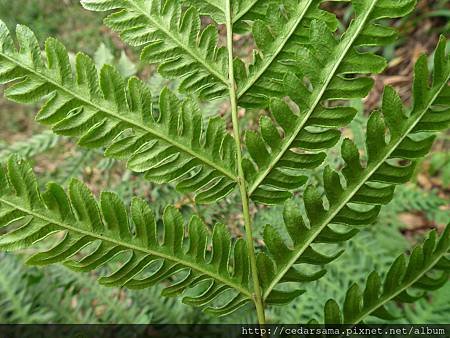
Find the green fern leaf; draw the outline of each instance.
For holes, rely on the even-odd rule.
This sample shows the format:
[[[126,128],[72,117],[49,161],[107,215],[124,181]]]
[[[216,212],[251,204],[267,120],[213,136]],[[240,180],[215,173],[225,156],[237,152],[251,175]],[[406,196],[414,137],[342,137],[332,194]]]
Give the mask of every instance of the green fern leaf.
[[[414,7],[417,0],[350,0],[355,15],[346,32],[338,37],[336,16],[321,9],[323,0],[240,0],[236,1],[198,0],[191,2],[171,0],[80,0],[85,8],[96,11],[114,11],[104,21],[128,43],[142,48],[142,60],[157,65],[161,76],[180,79],[180,92],[209,100],[229,95],[234,138],[229,135],[221,117],[204,120],[195,100],[189,96],[181,99],[166,88],[160,92],[157,105],[147,85],[134,76],[126,81],[113,66],[104,65],[99,72],[92,59],[78,53],[71,64],[64,46],[55,39],[47,39],[43,54],[33,32],[19,25],[16,32],[18,49],[4,23],[0,22],[0,84],[6,84],[5,96],[19,103],[45,102],[36,119],[51,127],[56,134],[77,137],[81,146],[101,149],[111,158],[126,161],[128,168],[155,183],[175,183],[179,191],[194,194],[197,203],[210,203],[225,198],[238,184],[247,240],[233,241],[224,224],[215,225],[211,237],[201,219],[194,215],[186,225],[181,213],[171,206],[167,207],[157,224],[152,209],[142,200],[134,198],[129,209],[116,193],[102,192],[98,201],[81,181],[72,180],[67,191],[51,182],[42,193],[30,166],[13,156],[4,168],[0,165],[0,250],[18,250],[39,244],[28,263],[38,265],[61,263],[76,271],[109,270],[119,256],[127,259],[117,270],[98,279],[101,285],[143,289],[165,280],[164,296],[183,296],[183,301],[217,315],[226,315],[248,303],[254,303],[259,324],[265,324],[264,305],[284,304],[305,293],[297,284],[318,281],[326,272],[325,266],[344,253],[334,246],[353,238],[361,226],[373,225],[383,205],[391,201],[396,186],[409,181],[417,162],[429,152],[437,132],[447,128],[450,122],[450,57],[446,51],[446,40],[441,38],[434,56],[433,73],[430,77],[427,57],[421,56],[415,65],[412,106],[406,109],[397,93],[388,86],[384,91],[381,110],[371,113],[365,129],[365,152],[348,139],[342,140],[340,165],[335,169],[325,165],[319,188],[310,180],[312,171],[322,165],[329,150],[341,141],[341,129],[353,120],[356,110],[345,101],[364,98],[374,85],[369,75],[380,73],[386,67],[386,60],[372,51],[394,41],[395,30],[382,24],[388,19],[406,16]],[[335,300],[326,303],[325,323],[358,323],[370,314],[385,319],[393,319],[385,304],[392,300],[411,302],[422,297],[422,293],[408,293],[410,288],[430,290],[441,286],[448,280],[450,225],[436,245],[436,233],[412,252],[408,265],[402,256],[394,262],[384,281],[375,273],[370,275],[363,295],[355,284],[348,290],[342,312]],[[266,204],[284,204],[283,225],[266,225],[263,232],[264,249],[255,255],[249,199]],[[245,108],[270,109],[271,116],[262,116],[258,132],[248,130],[243,137],[247,151],[242,155],[238,106]],[[235,32],[251,34],[256,44],[253,63],[248,65],[233,57]],[[219,24],[225,23],[227,48],[220,47],[217,24],[202,28],[199,13],[209,15]],[[300,206],[289,198],[306,185]],[[49,249],[42,249],[50,241],[57,242]]]
[[[253,27],[253,33],[262,55],[249,69],[248,75],[242,69],[238,89],[241,105],[247,107],[270,108],[273,118],[261,117],[259,133],[250,132],[245,136],[251,159],[246,160],[246,176],[249,183],[249,194],[254,201],[269,204],[281,203],[291,196],[291,191],[295,191],[305,183],[304,171],[318,167],[326,157],[325,151],[335,145],[340,139],[340,128],[348,124],[355,117],[356,109],[341,104],[341,100],[366,97],[372,87],[374,81],[366,75],[379,73],[386,68],[386,59],[371,52],[360,53],[361,47],[382,46],[393,41],[396,35],[394,28],[382,26],[377,22],[384,18],[393,18],[406,15],[414,8],[416,0],[389,1],[381,0],[355,0],[351,2],[357,14],[345,33],[337,40],[333,32],[337,26],[335,18],[328,13],[318,9],[321,1],[293,1],[290,20],[280,15],[274,25],[276,29],[258,20]],[[286,102],[285,96],[289,96],[292,102]],[[280,136],[279,127],[284,131]]]
[[[381,206],[388,203],[392,198],[395,186],[407,182],[412,175],[417,159],[427,154],[431,147],[434,136],[429,136],[427,125],[423,123],[436,113],[436,109],[450,120],[450,102],[443,98],[449,87],[450,73],[450,56],[445,54],[446,41],[442,37],[435,53],[433,82],[430,88],[427,64],[427,58],[423,55],[418,61],[415,68],[414,93],[414,105],[407,116],[399,96],[392,88],[388,87],[384,91],[382,112],[374,112],[368,120],[366,148],[368,156],[368,162],[365,168],[362,167],[359,151],[353,142],[348,139],[343,141],[341,153],[346,165],[339,174],[329,167],[325,169],[323,177],[325,192],[324,196],[312,185],[308,186],[303,195],[306,217],[302,216],[300,209],[291,201],[286,201],[284,215],[285,226],[293,245],[287,245],[278,232],[270,225],[265,228],[264,239],[271,257],[260,253],[259,270],[265,271],[265,298],[272,301],[272,291],[277,284],[297,279],[304,280],[295,266],[303,263],[322,266],[336,259],[343,252],[338,252],[329,256],[321,254],[313,247],[317,243],[336,243],[345,241],[356,235],[355,227],[371,224],[376,220]],[[349,229],[343,232],[334,228],[338,223]],[[298,290],[289,293],[291,299],[296,297]],[[441,130],[447,128],[448,122],[438,126]],[[389,130],[390,136],[388,141],[385,130]],[[325,196],[328,207],[324,208]],[[344,186],[341,182],[341,178],[346,181]]]
[[[318,8],[325,0],[311,0],[305,1],[291,0],[289,1],[263,2],[260,5],[259,15],[253,15],[251,29],[257,48],[253,55],[254,59],[247,72],[241,71],[238,80],[238,96],[240,105],[249,108],[256,108],[267,107],[271,97],[285,97],[286,90],[284,81],[287,71],[292,71],[289,66],[295,56],[295,60],[299,58],[298,54],[302,49],[298,47],[317,42],[308,39],[308,33],[311,29],[311,21],[319,19],[327,26],[329,31],[335,31],[338,26],[338,22],[334,15]],[[237,63],[238,69],[243,69],[243,65]],[[299,74],[297,68],[295,73]]]
[[[386,271],[392,263],[392,257],[410,248],[409,243],[397,228],[387,225],[378,219],[376,224],[381,226],[373,226],[369,228],[362,229],[352,240],[336,246],[345,248],[345,252],[341,256],[326,267],[326,275],[315,282],[304,282],[300,287],[306,290],[305,294],[284,307],[273,307],[269,310],[274,322],[289,324],[306,323],[312,319],[316,319],[323,323],[323,305],[331,298],[342,302],[345,295],[342,290],[346,290],[353,283],[363,283],[371,270]],[[387,208],[383,208],[382,214],[385,214]],[[301,266],[306,270],[308,266]],[[328,245],[322,244],[324,248]],[[395,199],[399,199],[396,194]]]
[[[292,99],[297,99],[302,109],[307,110],[319,100],[346,98],[350,95],[363,95],[371,86],[368,80],[352,78],[349,74],[380,73],[387,65],[384,59],[371,53],[362,53],[357,50],[358,47],[372,46],[382,46],[394,41],[396,36],[395,29],[380,25],[378,21],[384,18],[394,18],[404,16],[413,10],[416,0],[404,0],[394,3],[384,0],[351,0],[356,16],[347,31],[337,40],[332,34],[339,24],[333,14],[319,9],[320,4],[325,1],[315,0],[302,1],[292,0],[274,2],[267,6],[267,13],[253,23],[252,30],[260,54],[259,58],[255,57],[254,64],[250,67],[248,76],[238,91],[241,105],[248,107],[267,107],[271,97],[282,97],[286,95],[286,90],[297,90],[292,92]],[[312,87],[312,92],[300,79],[306,78]]]
[[[224,122],[219,118],[212,118],[204,128],[202,117],[194,101],[189,99],[182,101],[166,88],[162,91],[159,98],[159,111],[156,117],[152,107],[152,96],[147,86],[135,77],[130,78],[127,84],[113,67],[107,65],[102,68],[99,75],[92,60],[84,54],[77,54],[74,75],[64,46],[50,37],[46,42],[47,65],[41,58],[39,46],[33,34],[27,27],[17,26],[17,36],[21,51],[16,50],[6,26],[0,22],[0,84],[12,83],[5,93],[8,98],[16,102],[33,103],[44,99],[47,101],[37,115],[37,121],[51,126],[56,134],[79,137],[79,145],[91,148],[105,147],[107,156],[128,161],[128,168],[136,172],[145,173],[147,179],[159,183],[177,181],[179,190],[185,192],[197,192],[196,200],[200,203],[210,203],[222,198],[232,191],[236,183],[235,172],[235,147],[232,137],[226,132]]]
[[[229,233],[224,225],[219,224],[214,227],[211,239],[212,249],[207,252],[208,230],[198,217],[192,217],[187,228],[189,243],[184,241],[185,226],[182,215],[173,207],[167,207],[163,216],[164,233],[159,233],[152,211],[144,201],[137,198],[133,200],[129,212],[116,194],[102,192],[99,206],[92,194],[84,184],[76,180],[72,180],[67,194],[58,184],[50,183],[44,193],[40,194],[36,179],[29,164],[13,157],[8,161],[7,170],[0,168],[0,228],[11,224],[15,227],[0,237],[0,249],[4,251],[17,250],[29,247],[55,233],[63,233],[62,239],[49,250],[40,252],[29,258],[28,263],[34,265],[45,265],[62,262],[69,268],[79,271],[91,271],[104,265],[120,253],[129,253],[129,260],[111,275],[99,278],[100,284],[107,286],[123,286],[133,289],[147,288],[161,281],[177,277],[174,283],[164,289],[163,295],[176,296],[195,286],[203,288],[200,294],[185,296],[184,303],[199,306],[212,313],[222,315],[232,312],[250,301],[249,280],[249,265],[245,241],[239,240],[232,245]],[[222,300],[220,306],[214,303],[227,290],[232,294]]]
[[[400,302],[412,303],[424,296],[426,291],[436,290],[448,283],[450,270],[450,261],[448,257],[450,253],[450,224],[436,243],[436,232],[432,231],[423,245],[415,247],[407,262],[404,255],[399,256],[391,266],[383,282],[377,272],[372,272],[367,279],[363,293],[357,284],[353,284],[347,291],[342,312],[335,300],[329,300],[325,307],[325,324],[357,324],[363,321],[366,317],[371,316],[387,320],[396,319],[386,308],[386,304],[394,300]]]
[[[143,61],[159,65],[158,70],[165,77],[182,79],[179,88],[181,92],[194,93],[205,99],[213,99],[222,96],[227,93],[228,80],[226,71],[228,62],[226,50],[217,46],[218,35],[216,27],[211,25],[202,30],[199,15],[195,7],[190,7],[184,12],[179,1],[171,0],[81,0],[82,5],[88,10],[99,11],[118,10],[105,19],[105,24],[120,34],[124,41],[134,46],[144,47],[141,57]]]

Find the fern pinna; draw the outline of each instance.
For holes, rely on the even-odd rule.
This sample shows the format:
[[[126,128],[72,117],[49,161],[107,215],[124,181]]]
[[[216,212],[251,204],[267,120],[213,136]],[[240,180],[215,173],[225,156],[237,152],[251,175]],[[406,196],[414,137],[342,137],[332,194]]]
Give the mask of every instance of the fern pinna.
[[[391,201],[396,186],[412,178],[416,162],[430,151],[436,133],[448,128],[450,121],[450,59],[446,51],[446,40],[441,38],[435,52],[431,76],[427,56],[421,56],[415,65],[412,106],[405,106],[393,88],[385,87],[380,109],[371,114],[367,124],[364,163],[357,145],[340,134],[357,113],[346,101],[367,96],[374,82],[369,76],[384,71],[387,61],[367,47],[382,47],[396,40],[396,32],[383,20],[406,16],[415,8],[415,0],[351,0],[356,15],[343,35],[336,32],[339,22],[333,13],[323,9],[322,0],[197,1],[153,0],[81,0],[86,10],[113,11],[104,21],[129,44],[142,48],[142,62],[158,65],[159,74],[170,79],[179,78],[179,95],[163,88],[156,110],[147,84],[135,77],[125,79],[109,64],[98,71],[91,58],[79,52],[71,64],[64,45],[51,37],[45,42],[45,58],[33,33],[25,26],[16,27],[17,47],[4,23],[0,23],[0,82],[7,85],[5,96],[20,103],[44,102],[35,119],[51,127],[55,134],[77,137],[82,147],[101,148],[106,156],[125,161],[129,169],[156,183],[175,183],[179,192],[193,194],[197,203],[216,203],[237,189],[240,193],[247,238],[234,240],[224,224],[215,225],[212,231],[195,215],[187,223],[174,206],[167,206],[161,221],[156,221],[150,205],[136,197],[128,207],[113,192],[102,192],[98,201],[83,183],[74,179],[66,190],[53,182],[42,192],[29,164],[14,155],[0,170],[0,226],[6,227],[0,239],[0,250],[21,250],[49,238],[56,242],[49,250],[38,245],[39,252],[28,259],[29,264],[40,265],[59,263],[78,271],[90,271],[107,265],[122,252],[129,257],[119,269],[98,280],[103,285],[141,289],[168,280],[163,296],[182,296],[184,302],[218,315],[226,315],[249,303],[254,303],[260,324],[265,324],[264,306],[286,304],[304,292],[299,284],[319,280],[326,272],[326,265],[342,253],[323,253],[321,243],[331,245],[350,240],[362,226],[373,224],[382,206]],[[383,283],[375,271],[369,277],[363,294],[357,285],[349,287],[342,311],[333,299],[325,305],[325,322],[355,324],[370,316],[393,318],[385,306],[391,300],[410,302],[423,297],[424,293],[409,293],[410,288],[433,290],[448,282],[450,237],[449,227],[439,236],[433,231],[423,245],[413,250],[407,265],[403,255],[394,262]],[[264,227],[264,246],[255,246],[249,209],[250,201],[267,205],[284,203],[284,225],[288,241],[271,224]],[[232,134],[221,117],[214,117],[205,122],[197,102],[227,97],[231,104]],[[233,55],[234,32],[251,34],[256,45],[250,65]],[[240,131],[238,108],[267,110],[260,120],[258,131]],[[329,150],[340,144],[344,166],[337,169],[325,164]],[[323,168],[323,188],[319,188],[309,180],[314,169]],[[218,25],[223,23],[227,30],[226,47],[220,47]],[[210,16],[216,23],[202,27],[200,15]],[[292,200],[293,194],[302,196],[302,206]]]

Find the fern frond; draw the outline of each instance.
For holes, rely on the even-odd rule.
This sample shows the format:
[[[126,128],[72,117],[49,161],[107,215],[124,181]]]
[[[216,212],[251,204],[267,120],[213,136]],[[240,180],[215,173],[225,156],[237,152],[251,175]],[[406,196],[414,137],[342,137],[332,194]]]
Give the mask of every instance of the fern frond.
[[[337,27],[334,17],[318,9],[321,1],[292,1],[296,6],[287,13],[293,13],[287,24],[284,17],[280,16],[274,28],[255,23],[253,28],[257,43],[265,56],[251,67],[247,76],[241,71],[245,80],[240,82],[239,92],[241,96],[240,104],[247,107],[270,107],[272,117],[261,117],[259,133],[252,132],[246,133],[246,142],[252,161],[246,161],[250,197],[255,201],[267,204],[281,203],[291,196],[291,191],[295,191],[305,183],[304,171],[318,167],[325,158],[325,150],[329,149],[340,140],[340,128],[348,124],[356,114],[356,109],[342,104],[341,100],[366,97],[373,85],[373,80],[366,75],[379,73],[386,68],[386,59],[371,52],[361,52],[362,48],[370,46],[382,46],[393,41],[396,35],[395,29],[378,24],[381,19],[404,16],[414,8],[416,0],[389,1],[383,0],[352,0],[356,16],[345,33],[338,40],[332,31]],[[272,37],[270,32],[280,30],[279,35]],[[294,102],[286,102],[286,95]],[[283,30],[289,28],[288,33]]]
[[[274,318],[274,323],[294,324],[310,322],[311,318],[323,323],[323,306],[331,298],[339,302],[343,301],[345,295],[344,291],[353,283],[364,283],[367,276],[373,269],[384,273],[391,265],[393,257],[409,249],[410,244],[397,228],[377,222],[379,226],[362,229],[351,241],[338,245],[346,250],[341,256],[326,267],[327,273],[319,280],[312,282],[306,282],[299,286],[306,289],[305,294],[282,307],[277,306],[270,308],[271,317]]]
[[[26,26],[18,26],[16,35],[20,46],[20,51],[16,50],[6,26],[0,22],[0,84],[12,83],[5,93],[9,99],[23,103],[31,103],[46,99],[46,102],[37,115],[37,121],[51,126],[56,134],[79,137],[79,145],[91,148],[105,147],[107,156],[128,161],[128,169],[145,174],[147,179],[157,183],[177,181],[179,190],[185,192],[197,192],[196,200],[200,203],[208,203],[218,200],[232,191],[236,183],[235,172],[235,147],[232,137],[226,132],[224,120],[212,117],[205,128],[202,117],[195,102],[189,99],[182,101],[167,89],[163,89],[159,98],[159,108],[156,115],[152,108],[152,96],[147,86],[135,77],[130,78],[127,84],[114,68],[107,65],[102,68],[99,75],[91,59],[80,52],[76,57],[76,71],[74,75],[64,45],[51,38],[46,41],[46,64],[41,58],[41,51],[33,33]]]
[[[254,64],[250,67],[248,77],[239,90],[240,104],[246,107],[267,107],[272,97],[283,98],[288,92],[304,112],[315,108],[323,100],[365,97],[373,82],[363,77],[354,77],[358,75],[382,72],[386,66],[386,61],[381,57],[369,52],[362,53],[360,49],[369,46],[383,46],[394,41],[396,37],[395,29],[381,25],[379,21],[386,18],[395,18],[405,16],[414,9],[417,0],[403,0],[393,3],[386,0],[352,0],[351,3],[357,15],[345,33],[338,39],[332,34],[338,26],[338,21],[332,13],[319,9],[323,0],[309,0],[305,1],[290,0],[272,2],[267,8],[266,14],[252,24],[252,30],[260,55],[255,57]]]
[[[269,102],[272,97],[284,97],[286,92],[284,81],[287,71],[292,71],[292,61],[302,57],[299,53],[303,50],[304,46],[318,41],[312,41],[313,37],[308,37],[308,32],[312,29],[311,25],[314,20],[320,19],[328,28],[322,28],[329,34],[335,31],[338,26],[338,21],[333,14],[318,8],[325,0],[309,0],[305,1],[291,0],[288,1],[262,2],[258,12],[254,13],[250,19],[253,21],[251,30],[257,47],[253,54],[254,60],[245,73],[243,64],[237,63],[237,68],[242,70],[238,79],[238,96],[240,105],[249,108],[265,108],[269,106]],[[298,67],[294,73],[298,74]]]
[[[450,68],[450,56],[445,54],[446,40],[442,37],[435,53],[433,81],[430,88],[426,56],[422,55],[415,67],[414,92],[414,104],[409,114],[405,114],[406,110],[396,92],[390,86],[385,89],[383,99],[382,112],[374,112],[369,119],[367,127],[366,150],[368,157],[367,166],[362,166],[359,152],[355,144],[349,138],[343,141],[341,153],[346,165],[339,173],[326,166],[323,177],[325,196],[321,194],[317,188],[311,185],[306,188],[303,198],[307,217],[302,216],[300,209],[291,201],[286,201],[284,214],[285,226],[293,245],[287,245],[278,232],[270,225],[265,228],[264,239],[271,257],[260,253],[259,271],[264,271],[263,281],[266,300],[277,302],[283,301],[278,291],[273,295],[274,287],[279,283],[288,281],[318,279],[322,273],[304,278],[294,265],[303,263],[321,266],[333,261],[341,252],[328,256],[322,254],[313,247],[317,243],[337,243],[345,241],[352,237],[357,232],[353,227],[371,224],[376,220],[381,206],[388,203],[392,198],[395,186],[407,182],[413,173],[417,159],[428,153],[433,143],[435,135],[429,136],[429,131],[437,131],[447,128],[450,121],[450,102],[446,96],[449,90]],[[447,123],[435,124],[431,128],[428,122],[436,116]],[[300,293],[296,290],[287,294],[283,294],[284,300],[288,300]],[[341,225],[348,229],[344,231],[338,230],[335,225]]]
[[[99,206],[92,194],[84,184],[77,180],[70,182],[68,194],[58,184],[50,183],[44,193],[40,194],[36,179],[29,164],[13,157],[8,161],[7,170],[2,167],[0,174],[0,228],[12,224],[15,228],[0,237],[0,250],[7,251],[27,248],[55,233],[62,233],[62,239],[48,251],[43,251],[29,258],[28,263],[34,265],[45,265],[63,262],[67,267],[79,271],[91,271],[104,265],[120,253],[129,253],[129,259],[123,266],[108,276],[99,278],[100,284],[107,286],[123,286],[133,289],[144,289],[166,279],[176,280],[162,292],[166,296],[176,296],[193,287],[201,288],[200,293],[187,296],[182,300],[188,304],[201,307],[214,314],[223,315],[231,312],[252,300],[249,288],[249,265],[245,242],[239,239],[232,245],[230,234],[224,225],[217,224],[210,239],[205,224],[197,217],[192,217],[187,228],[181,214],[173,207],[167,207],[163,216],[163,234],[159,233],[152,211],[144,201],[137,198],[133,200],[129,212],[117,195],[109,192],[102,192]],[[211,251],[206,249],[210,240],[212,244]],[[222,303],[218,306],[213,305],[219,298]],[[186,230],[189,241],[183,239]],[[223,299],[224,291],[228,296]]]
[[[49,131],[46,131],[40,134],[33,135],[25,141],[19,141],[7,146],[0,151],[0,161],[5,161],[12,153],[17,154],[25,158],[30,158],[48,151],[56,147],[59,143],[60,137]]]
[[[146,62],[159,65],[158,70],[160,74],[168,78],[181,78],[182,80],[179,86],[180,92],[193,93],[204,99],[213,99],[222,96],[227,93],[227,66],[228,62],[226,50],[218,47],[218,35],[216,27],[211,25],[202,30],[199,14],[193,5],[184,11],[180,2],[175,0],[81,0],[82,5],[87,9],[94,11],[103,11],[116,10],[105,19],[105,24],[120,34],[124,41],[134,46],[144,47],[141,56],[142,60]]]
[[[426,291],[438,290],[448,282],[450,271],[450,262],[448,258],[450,253],[450,224],[436,243],[436,232],[432,231],[423,245],[416,246],[412,252],[407,263],[404,255],[399,256],[391,266],[383,282],[377,272],[372,272],[367,279],[364,293],[360,291],[358,284],[353,284],[347,291],[342,312],[335,300],[330,300],[326,303],[324,316],[326,324],[357,324],[363,321],[367,316],[374,316],[381,319],[396,319],[387,309],[385,305],[393,300],[401,302],[411,303],[423,297]]]

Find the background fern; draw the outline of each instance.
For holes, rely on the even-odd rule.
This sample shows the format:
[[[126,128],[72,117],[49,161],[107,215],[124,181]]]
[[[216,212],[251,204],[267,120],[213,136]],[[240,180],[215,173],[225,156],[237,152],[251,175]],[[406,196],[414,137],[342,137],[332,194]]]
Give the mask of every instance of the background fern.
[[[40,134],[35,135],[30,139],[26,141],[18,142],[8,146],[4,146],[3,150],[0,151],[0,160],[4,161],[12,154],[17,154],[25,158],[31,158],[35,156],[46,152],[57,146],[59,142],[59,137],[51,132],[47,131]]]
[[[76,323],[121,323],[125,324],[154,322],[159,323],[181,323],[185,321],[189,322],[189,317],[195,318],[195,311],[174,299],[162,299],[158,296],[162,288],[158,286],[147,292],[138,292],[128,293],[123,290],[104,288],[93,282],[94,276],[79,274],[59,266],[52,266],[45,269],[26,268],[20,258],[10,255],[3,255],[1,280],[3,305],[1,311],[3,323],[24,323],[28,322],[37,323],[55,322]],[[9,290],[13,285],[16,290]],[[11,309],[12,305],[18,308]]]
[[[449,294],[450,288],[448,283],[443,288],[438,291],[428,298],[420,301],[413,305],[407,306],[404,311],[406,320],[414,324],[424,323],[437,324],[448,324],[450,321],[448,318],[449,305]]]

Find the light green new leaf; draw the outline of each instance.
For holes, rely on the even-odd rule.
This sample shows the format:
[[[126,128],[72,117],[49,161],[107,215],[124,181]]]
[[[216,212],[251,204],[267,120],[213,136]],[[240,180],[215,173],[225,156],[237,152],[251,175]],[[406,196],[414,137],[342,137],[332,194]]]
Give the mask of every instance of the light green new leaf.
[[[184,11],[179,0],[81,0],[82,5],[88,10],[99,11],[116,11],[105,19],[105,24],[120,34],[124,41],[133,46],[143,47],[141,58],[146,62],[159,65],[158,70],[162,76],[172,79],[178,78],[182,80],[179,86],[180,91],[186,93],[194,93],[203,99],[213,99],[222,96],[227,93],[227,66],[228,62],[226,49],[218,47],[218,33],[216,27],[211,25],[202,30],[199,14],[193,5]]]
[[[0,228],[7,227],[7,232],[0,237],[0,250],[7,251],[28,248],[50,236],[55,236],[56,244],[48,250],[38,247],[39,252],[29,258],[28,263],[34,265],[44,265],[60,263],[76,271],[90,271],[106,265],[119,254],[127,254],[128,260],[114,272],[99,279],[101,285],[139,289],[145,288],[169,279],[171,284],[162,291],[163,296],[175,296],[184,294],[184,302],[218,315],[225,315],[250,302],[249,279],[249,265],[245,242],[241,239],[232,243],[229,233],[223,224],[216,225],[210,239],[205,224],[196,216],[192,217],[186,228],[182,215],[172,206],[165,208],[162,232],[158,228],[152,211],[144,200],[135,198],[128,209],[116,194],[108,192],[101,193],[100,206],[87,187],[78,180],[71,181],[67,195],[62,187],[54,183],[48,184],[46,191],[41,194],[35,177],[29,164],[11,156],[6,169],[0,166]],[[195,293],[184,293],[194,287]],[[186,232],[188,239],[183,239]],[[208,250],[210,240],[212,244]]]
[[[280,299],[278,290],[273,294],[274,288],[280,283],[297,281],[302,282],[320,278],[324,271],[319,271],[317,275],[305,276],[298,268],[299,264],[323,266],[336,259],[342,252],[326,255],[318,251],[316,243],[337,243],[349,240],[357,233],[357,227],[373,224],[377,217],[381,206],[390,202],[396,185],[407,183],[413,174],[416,162],[430,151],[435,136],[428,133],[445,130],[450,124],[450,100],[445,96],[449,89],[450,71],[450,55],[445,54],[446,40],[442,37],[435,52],[433,81],[431,87],[426,55],[421,56],[416,65],[413,91],[414,103],[408,114],[397,93],[389,86],[384,90],[382,110],[371,114],[367,125],[366,150],[368,157],[367,165],[363,167],[357,147],[351,140],[345,139],[342,145],[341,154],[345,162],[344,168],[338,173],[329,167],[325,168],[323,177],[325,192],[324,197],[314,185],[307,186],[302,198],[307,215],[302,215],[298,206],[290,200],[285,203],[284,216],[285,228],[293,244],[286,243],[278,232],[270,225],[264,230],[264,240],[270,255],[260,259],[260,270],[265,272],[264,296],[270,302]],[[283,300],[292,299],[297,296],[298,288],[291,292],[286,291]],[[439,115],[440,124],[429,124],[430,118]],[[336,226],[345,227],[344,231]]]
[[[52,37],[47,40],[45,46],[47,62],[43,62],[37,39],[26,26],[18,26],[16,33],[20,49],[16,50],[6,26],[0,21],[0,84],[11,84],[5,93],[9,99],[23,103],[34,103],[42,100],[46,101],[36,118],[39,122],[52,126],[54,133],[78,137],[80,145],[92,148],[106,148],[105,154],[113,158],[127,160],[128,168],[136,172],[145,173],[147,179],[157,183],[178,182],[177,186],[181,192],[195,192],[197,203],[210,203],[222,198],[232,191],[236,183],[235,172],[235,146],[232,138],[225,129],[225,122],[219,118],[210,119],[205,128],[200,111],[194,101],[189,99],[182,101],[166,88],[162,91],[159,98],[159,112],[152,108],[152,97],[147,85],[133,76],[127,83],[114,67],[106,65],[98,72],[92,60],[84,54],[77,54],[73,73],[65,47]]]

